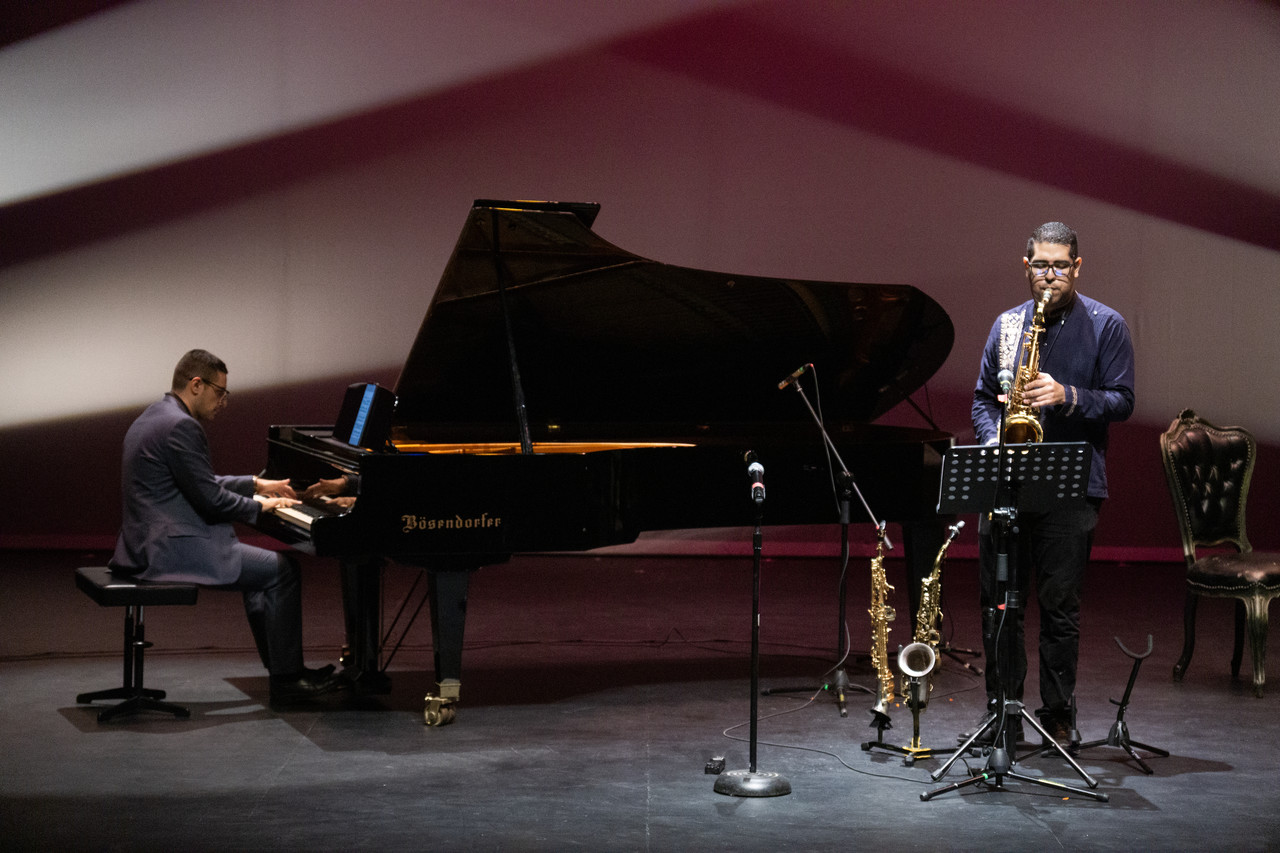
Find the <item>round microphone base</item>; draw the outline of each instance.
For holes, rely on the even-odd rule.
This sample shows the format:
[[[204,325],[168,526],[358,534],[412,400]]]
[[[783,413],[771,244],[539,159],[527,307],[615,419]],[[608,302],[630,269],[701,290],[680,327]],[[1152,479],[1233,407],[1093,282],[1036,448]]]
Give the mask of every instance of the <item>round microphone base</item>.
[[[719,775],[714,785],[714,792],[730,796],[751,797],[767,797],[787,795],[791,793],[791,787],[788,780],[776,773],[754,772],[747,770],[732,770]]]

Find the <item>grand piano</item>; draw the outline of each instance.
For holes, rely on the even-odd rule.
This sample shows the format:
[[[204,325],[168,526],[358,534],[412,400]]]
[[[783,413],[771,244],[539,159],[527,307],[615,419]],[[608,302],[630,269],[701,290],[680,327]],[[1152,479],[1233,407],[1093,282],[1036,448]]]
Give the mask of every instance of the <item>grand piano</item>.
[[[330,426],[272,426],[268,440],[267,478],[292,477],[295,487],[345,474],[359,494],[349,511],[264,515],[258,529],[305,552],[344,559],[357,579],[348,627],[357,669],[376,669],[381,659],[376,567],[381,557],[426,568],[438,695],[427,696],[427,723],[450,722],[460,693],[464,609],[469,573],[520,552],[582,550],[631,542],[643,531],[753,525],[755,513],[745,459],[751,451],[766,470],[765,525],[842,523],[835,463],[805,402],[812,401],[868,505],[880,519],[902,523],[910,577],[926,574],[944,533],[935,511],[941,460],[953,436],[935,428],[886,427],[871,423],[920,388],[944,362],[953,344],[953,326],[943,308],[914,286],[794,280],[718,273],[656,262],[622,250],[593,233],[597,204],[480,200],[471,208],[394,390],[395,406],[386,437],[353,445]],[[805,364],[804,396],[779,382]],[[851,520],[872,526],[859,502]]]

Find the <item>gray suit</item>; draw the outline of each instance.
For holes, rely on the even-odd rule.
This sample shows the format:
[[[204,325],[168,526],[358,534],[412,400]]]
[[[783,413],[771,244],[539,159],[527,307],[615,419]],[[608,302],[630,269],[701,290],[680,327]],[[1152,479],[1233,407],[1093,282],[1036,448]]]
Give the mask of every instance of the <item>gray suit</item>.
[[[205,430],[174,394],[168,394],[143,412],[128,430],[124,439],[122,477],[123,521],[111,565],[114,570],[150,580],[182,581],[243,591],[248,619],[264,663],[273,675],[287,675],[302,671],[300,578],[297,563],[290,557],[238,542],[232,523],[257,521],[261,506],[253,498],[253,476],[217,476],[213,471]]]

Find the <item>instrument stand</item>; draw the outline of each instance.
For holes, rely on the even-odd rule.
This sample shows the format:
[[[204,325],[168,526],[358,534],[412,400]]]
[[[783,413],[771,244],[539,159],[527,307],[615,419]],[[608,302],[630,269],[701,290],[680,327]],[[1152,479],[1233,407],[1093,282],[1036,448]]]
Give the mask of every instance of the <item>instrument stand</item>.
[[[1167,757],[1171,754],[1166,750],[1140,742],[1131,740],[1127,723],[1124,717],[1137,676],[1142,661],[1152,653],[1152,636],[1149,634],[1147,651],[1140,655],[1128,650],[1118,638],[1114,638],[1121,651],[1133,660],[1133,664],[1125,692],[1121,700],[1109,699],[1111,703],[1118,706],[1116,721],[1112,725],[1106,738],[1080,744],[1075,752],[1100,746],[1109,746],[1123,749],[1138,765],[1145,774],[1150,775],[1154,772],[1134,750],[1135,746],[1162,757]]]
[[[1091,450],[1085,443],[1046,444],[1038,443],[1005,448],[1003,422],[999,446],[953,448],[944,459],[943,486],[938,512],[989,511],[996,553],[998,610],[1001,615],[995,647],[998,696],[996,708],[931,778],[936,782],[945,776],[956,761],[982,736],[993,731],[992,744],[984,769],[968,779],[919,794],[923,802],[941,794],[985,782],[988,790],[1003,790],[1007,778],[1108,802],[1109,795],[1091,790],[1099,785],[1016,699],[1009,699],[1005,673],[1015,633],[1003,623],[1022,608],[1016,568],[1009,570],[1009,542],[1016,529],[1019,507],[1028,511],[1042,511],[1085,498]],[[1012,720],[1019,718],[1067,761],[1089,788],[1084,789],[1018,772]],[[947,461],[956,461],[962,475],[948,478]]]
[[[840,572],[837,594],[837,635],[835,659],[835,666],[822,675],[821,684],[798,687],[770,688],[762,691],[763,695],[828,692],[832,693],[840,718],[848,717],[846,698],[851,684],[844,666],[849,653],[847,635],[847,583],[849,556],[850,501],[854,488],[851,474],[845,472],[841,475],[840,498]],[[890,727],[888,718],[884,716],[882,728]]]
[[[945,655],[975,675],[984,676],[984,671],[980,668],[967,661],[962,660],[962,656],[976,658],[982,654],[978,650],[954,646],[944,640],[939,643],[937,650],[938,654]]]
[[[755,505],[755,522],[753,538],[753,599],[751,649],[751,670],[749,694],[750,715],[749,734],[749,769],[735,770],[718,775],[713,788],[716,793],[732,796],[749,797],[771,797],[791,794],[790,782],[779,774],[757,771],[758,688],[759,674],[760,587],[764,490],[762,482],[753,484],[752,494]],[[759,469],[759,476],[763,478],[763,470],[754,460],[754,454],[748,453],[751,465]]]
[[[849,532],[852,498],[856,495],[870,520],[876,525],[881,524],[870,508],[835,446],[820,417],[808,399],[798,380],[794,386],[822,435],[825,445],[839,466],[838,487],[841,536],[841,567],[838,588],[838,616],[835,667],[824,674],[820,685],[807,687],[774,688],[764,691],[764,695],[789,693],[831,691],[840,716],[847,717],[846,695],[850,685],[844,666],[848,654],[847,633],[847,581],[849,557]],[[871,724],[881,732],[891,726],[889,718],[874,711],[876,717]],[[883,540],[890,551],[894,548],[887,535]]]
[[[922,747],[920,743],[920,715],[924,708],[924,702],[921,697],[926,696],[929,688],[926,679],[917,675],[909,678],[906,690],[906,703],[912,712],[913,724],[913,735],[909,746],[903,747],[883,742],[883,729],[889,728],[887,716],[884,718],[886,725],[880,725],[878,720],[872,724],[877,726],[877,741],[865,742],[861,746],[864,751],[879,749],[904,756],[903,763],[908,766],[913,765],[916,760],[936,757],[956,753],[959,748],[938,748]]]
[[[846,471],[841,474],[840,497],[840,555],[841,567],[837,593],[838,603],[835,667],[823,674],[821,685],[813,686],[765,689],[763,695],[794,693],[813,693],[829,690],[832,695],[840,717],[848,717],[846,698],[851,684],[844,666],[849,653],[847,635],[847,583],[849,554],[850,501],[856,487],[851,474]],[[885,716],[883,727],[889,727],[889,720]]]

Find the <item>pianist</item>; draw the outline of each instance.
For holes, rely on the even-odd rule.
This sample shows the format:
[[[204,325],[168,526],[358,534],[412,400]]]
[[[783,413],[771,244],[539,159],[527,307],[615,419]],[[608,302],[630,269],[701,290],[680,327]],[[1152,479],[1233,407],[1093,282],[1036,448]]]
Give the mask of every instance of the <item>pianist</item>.
[[[113,570],[146,579],[193,582],[212,587],[241,591],[248,620],[262,660],[270,674],[270,698],[272,706],[285,706],[317,700],[344,689],[347,683],[331,671],[305,669],[302,648],[300,571],[294,556],[242,544],[236,538],[231,522],[254,523],[261,512],[298,503],[288,480],[262,480],[252,476],[217,476],[213,471],[205,428],[229,401],[226,364],[211,353],[197,349],[184,354],[173,373],[172,390],[138,416],[124,439],[122,479],[123,521],[111,565]]]

